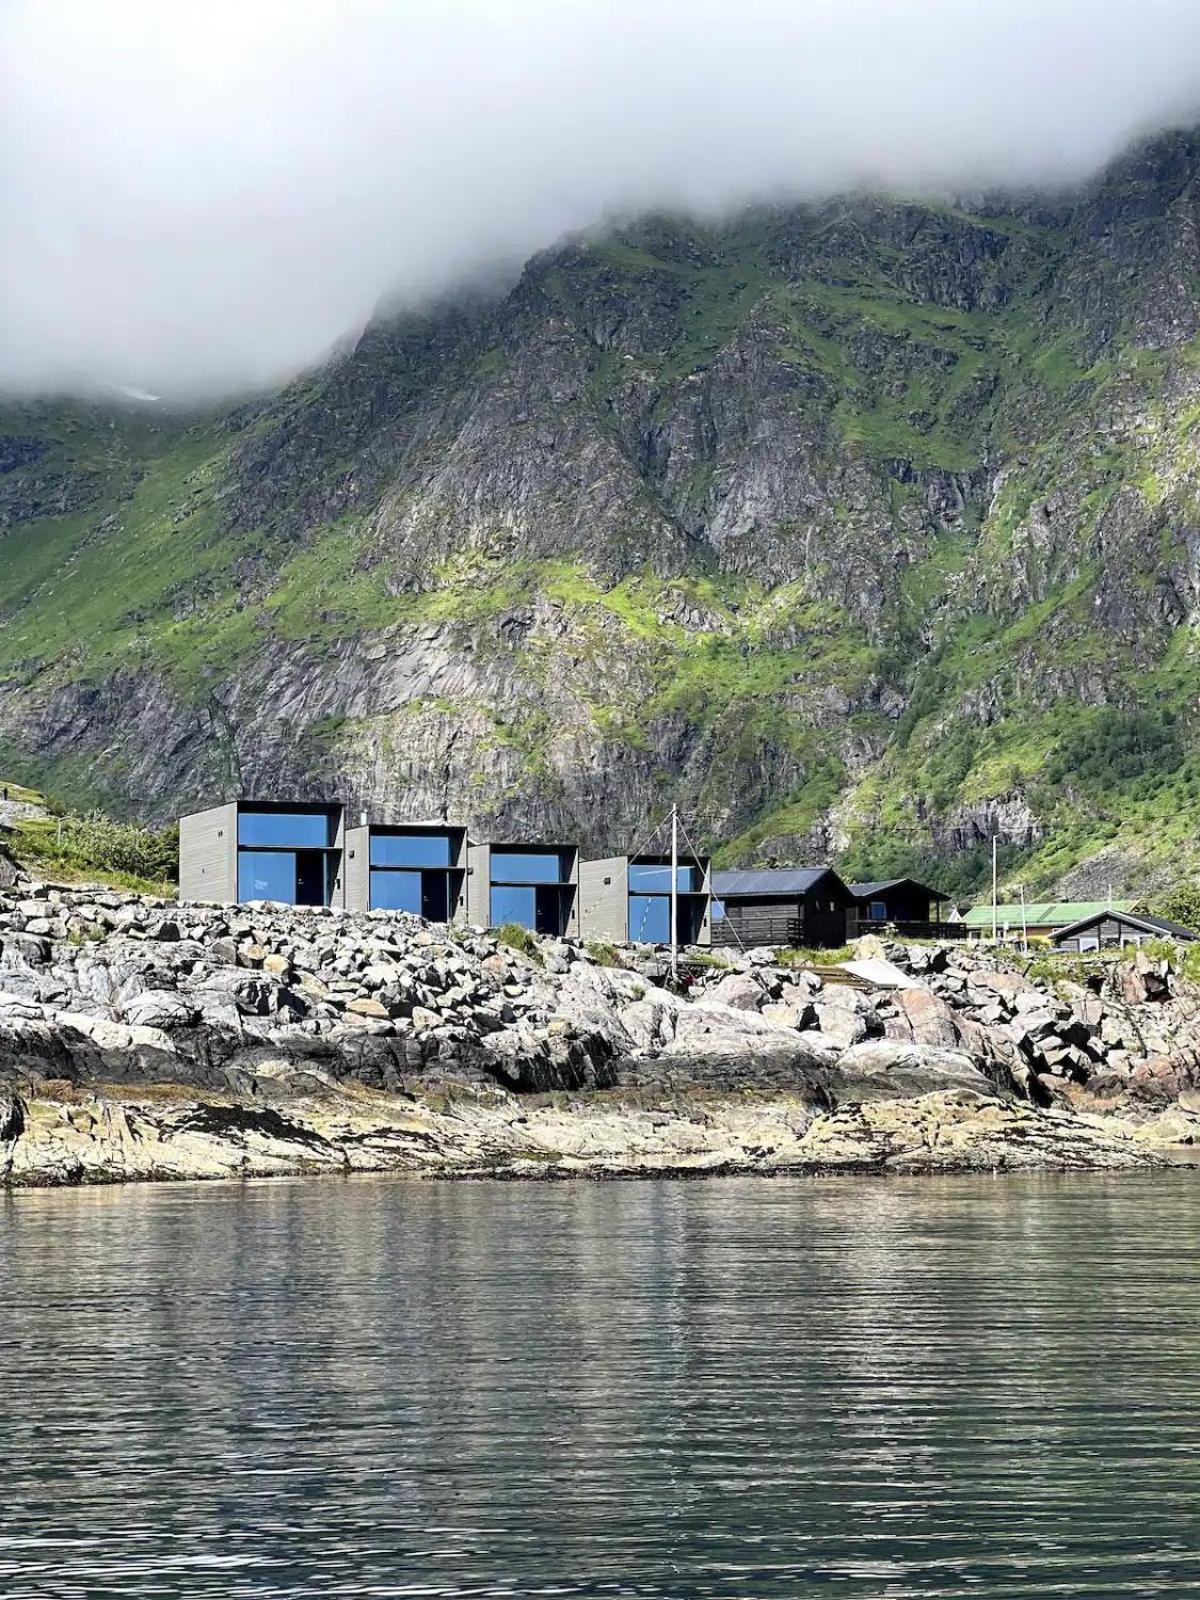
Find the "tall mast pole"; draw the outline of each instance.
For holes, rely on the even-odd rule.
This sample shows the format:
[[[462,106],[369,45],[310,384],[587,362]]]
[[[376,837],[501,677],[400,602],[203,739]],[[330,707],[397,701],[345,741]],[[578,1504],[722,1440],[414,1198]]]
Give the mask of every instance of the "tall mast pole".
[[[997,857],[998,835],[993,832],[992,841],[992,942],[996,943],[998,935],[998,874]]]
[[[673,981],[678,979],[678,810],[676,804],[672,808],[670,905],[671,937],[671,969]]]

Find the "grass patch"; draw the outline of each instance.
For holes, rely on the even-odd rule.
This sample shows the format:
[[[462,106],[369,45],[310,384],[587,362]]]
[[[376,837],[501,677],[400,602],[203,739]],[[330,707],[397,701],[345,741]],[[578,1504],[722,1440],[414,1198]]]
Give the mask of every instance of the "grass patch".
[[[502,925],[496,932],[494,936],[497,942],[523,955],[538,964],[542,964],[542,956],[535,935],[519,924],[510,923]]]

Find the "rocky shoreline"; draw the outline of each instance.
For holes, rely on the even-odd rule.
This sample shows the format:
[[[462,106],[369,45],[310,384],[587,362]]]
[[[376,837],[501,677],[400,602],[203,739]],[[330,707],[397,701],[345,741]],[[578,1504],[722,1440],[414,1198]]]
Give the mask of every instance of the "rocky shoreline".
[[[662,954],[643,946],[614,951],[543,939],[516,949],[479,930],[438,928],[395,913],[351,914],[270,906],[184,906],[116,891],[15,882],[0,894],[0,1187],[393,1170],[417,1176],[546,1178],[733,1173],[921,1172],[1138,1168],[1184,1155],[1200,1133],[1200,995],[1160,961],[1107,962],[1075,981],[1039,982],[1016,962],[958,947],[902,947],[863,941],[877,984],[779,965],[766,952],[740,957],[730,969],[700,964],[686,995],[669,993]]]

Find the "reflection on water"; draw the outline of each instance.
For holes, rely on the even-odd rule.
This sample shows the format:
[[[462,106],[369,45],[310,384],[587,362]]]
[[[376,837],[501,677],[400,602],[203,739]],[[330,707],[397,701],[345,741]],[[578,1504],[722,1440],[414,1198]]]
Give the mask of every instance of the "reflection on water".
[[[368,1179],[27,1194],[0,1203],[0,1593],[28,1596],[627,1595],[668,1597],[1182,1595],[1200,1587],[1200,1174],[1176,1172],[1150,1177],[445,1187]]]

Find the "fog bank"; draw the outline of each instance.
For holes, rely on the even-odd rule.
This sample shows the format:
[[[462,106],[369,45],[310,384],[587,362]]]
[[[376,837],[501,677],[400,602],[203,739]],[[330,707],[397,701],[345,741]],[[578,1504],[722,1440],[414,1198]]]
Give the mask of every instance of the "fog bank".
[[[201,396],[272,381],[317,358],[389,292],[413,303],[524,256],[614,208],[729,208],[762,196],[817,197],[857,184],[941,190],[1077,182],[1138,135],[1200,116],[1200,7],[1192,0],[636,0],[39,0],[0,0],[0,384],[27,390],[117,384],[174,396]]]

